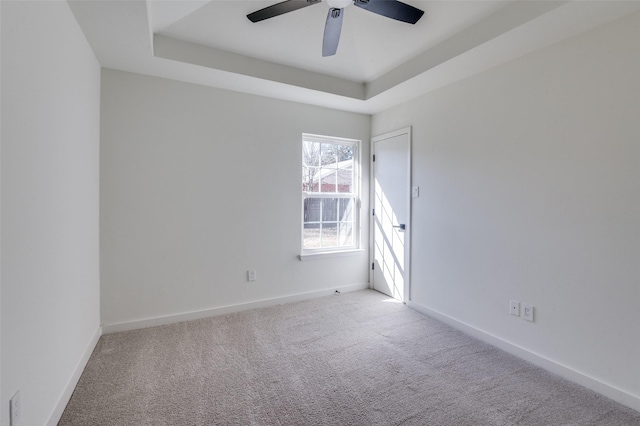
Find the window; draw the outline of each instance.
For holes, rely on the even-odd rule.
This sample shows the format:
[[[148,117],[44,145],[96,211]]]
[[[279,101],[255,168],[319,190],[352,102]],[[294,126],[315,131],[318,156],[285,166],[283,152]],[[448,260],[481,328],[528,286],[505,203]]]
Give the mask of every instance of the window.
[[[302,253],[308,253],[357,249],[359,242],[358,228],[359,208],[359,141],[346,139],[303,134],[302,177],[302,212],[303,216]]]

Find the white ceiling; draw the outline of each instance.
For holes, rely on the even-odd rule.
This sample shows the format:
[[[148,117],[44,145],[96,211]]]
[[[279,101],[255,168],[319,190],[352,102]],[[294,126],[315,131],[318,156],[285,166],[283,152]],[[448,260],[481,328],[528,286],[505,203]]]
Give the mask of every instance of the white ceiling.
[[[254,24],[246,18],[246,14],[276,3],[280,0],[243,1],[239,0],[129,0],[124,1],[82,0],[68,2],[103,67],[128,71],[254,94],[369,114],[378,112],[410,99],[550,44],[640,10],[640,1],[595,1],[429,0],[405,0],[426,12],[416,25],[395,21],[353,6],[346,8],[340,44],[336,56],[323,58],[321,54],[322,37],[328,5],[324,2]]]
[[[258,1],[214,1],[207,3],[199,3],[200,8],[189,13],[189,3],[185,2],[183,19],[177,11],[173,2],[153,1],[148,3],[152,28],[155,33],[244,55],[359,82],[371,81],[485,17],[506,4],[505,0],[493,1],[404,1],[427,12],[415,25],[400,22],[351,6],[345,8],[345,15],[338,52],[334,57],[321,57],[321,50],[324,27],[329,7],[326,1],[289,13],[253,24],[245,17],[249,13],[278,2],[278,0]]]

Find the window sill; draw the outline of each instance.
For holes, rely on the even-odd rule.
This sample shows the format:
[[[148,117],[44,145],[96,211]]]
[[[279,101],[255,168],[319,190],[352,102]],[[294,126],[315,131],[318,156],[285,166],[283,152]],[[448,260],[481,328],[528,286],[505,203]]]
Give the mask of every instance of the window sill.
[[[319,252],[302,254],[298,255],[299,261],[305,261],[322,259],[329,258],[350,256],[362,254],[367,251],[364,249],[349,249],[351,250],[335,251]]]

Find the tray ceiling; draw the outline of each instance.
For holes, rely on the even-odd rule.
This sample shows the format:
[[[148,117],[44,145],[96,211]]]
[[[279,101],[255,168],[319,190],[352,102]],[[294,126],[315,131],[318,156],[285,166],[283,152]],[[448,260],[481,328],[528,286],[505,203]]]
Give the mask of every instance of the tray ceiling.
[[[397,104],[550,44],[640,10],[640,2],[620,1],[511,1],[504,0],[444,1],[405,0],[426,12],[416,25],[398,22],[352,6],[346,8],[340,44],[336,56],[326,57],[321,56],[322,37],[328,5],[324,2],[257,23],[250,22],[245,15],[279,1],[246,1],[130,0],[118,1],[83,0],[68,2],[103,67],[145,74],[242,92],[369,114],[381,111]]]

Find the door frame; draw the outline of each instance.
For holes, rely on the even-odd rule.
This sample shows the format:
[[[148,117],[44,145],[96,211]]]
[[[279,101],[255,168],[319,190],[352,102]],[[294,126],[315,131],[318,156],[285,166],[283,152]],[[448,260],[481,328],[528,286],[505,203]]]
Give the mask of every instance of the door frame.
[[[406,193],[405,193],[407,212],[405,236],[404,253],[405,264],[404,267],[404,285],[403,298],[402,302],[406,304],[411,300],[411,248],[412,214],[411,206],[412,198],[411,176],[412,154],[412,130],[410,126],[398,130],[372,137],[370,141],[370,203],[369,213],[371,222],[369,229],[369,269],[369,288],[374,289],[374,276],[372,267],[375,261],[374,236],[374,227],[372,210],[375,204],[375,163],[373,159],[375,154],[375,146],[376,142],[406,134],[408,139],[407,144],[407,158],[406,185]]]

